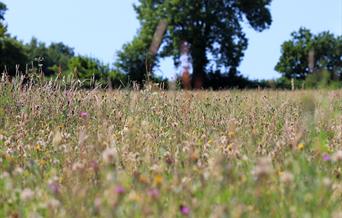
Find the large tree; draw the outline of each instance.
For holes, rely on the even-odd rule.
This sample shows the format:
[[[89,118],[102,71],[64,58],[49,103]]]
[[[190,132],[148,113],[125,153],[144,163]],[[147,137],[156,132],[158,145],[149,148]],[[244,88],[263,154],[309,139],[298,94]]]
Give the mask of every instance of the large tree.
[[[179,49],[182,42],[187,41],[191,46],[191,54],[193,61],[193,83],[197,80],[204,80],[209,70],[215,71],[219,70],[228,73],[235,74],[247,47],[248,41],[244,33],[241,24],[246,21],[257,31],[261,31],[269,27],[272,21],[269,7],[272,0],[165,0],[139,0],[139,4],[134,6],[137,13],[141,26],[139,33],[132,42],[125,45],[122,51],[118,53],[118,59],[117,66],[122,70],[129,74],[136,75],[143,75],[147,73],[143,66],[144,66],[148,49],[152,41],[152,37],[157,25],[160,20],[167,20],[168,26],[163,42],[162,49],[159,54],[155,59],[157,64],[158,58],[170,56],[174,57],[176,66],[180,54]]]
[[[7,9],[6,5],[4,3],[0,2],[0,37],[4,36],[5,33],[7,28],[5,24],[4,23],[4,18],[5,20],[4,16],[6,11],[7,11]]]
[[[24,66],[27,60],[27,58],[24,47],[23,47],[22,43],[17,40],[13,37],[10,37],[10,35],[6,33],[7,29],[7,27],[5,23],[4,24],[5,16],[4,18],[6,10],[7,12],[7,8],[4,3],[0,2],[0,75],[4,72],[11,75],[15,75],[17,73],[22,72]],[[19,66],[21,66],[21,69],[19,69]]]
[[[323,32],[316,35],[312,34],[311,31],[305,28],[300,28],[299,31],[291,33],[292,38],[282,44],[282,54],[275,68],[279,72],[288,78],[305,79],[309,73],[319,70],[325,70],[329,72],[334,79],[338,78],[342,79],[342,36],[335,37],[331,32]]]
[[[0,75],[4,72],[12,76],[16,75],[18,73],[23,73],[25,69],[25,66],[27,62],[27,56],[25,52],[25,49],[21,42],[11,37],[0,37]]]

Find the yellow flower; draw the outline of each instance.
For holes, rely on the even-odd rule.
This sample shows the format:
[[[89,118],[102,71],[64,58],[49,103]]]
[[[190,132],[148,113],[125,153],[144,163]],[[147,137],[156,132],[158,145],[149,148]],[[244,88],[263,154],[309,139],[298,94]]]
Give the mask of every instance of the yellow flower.
[[[39,164],[40,166],[44,166],[46,162],[45,160],[41,159],[40,161],[39,159]]]
[[[304,145],[305,144],[301,143],[297,145],[297,149],[299,150],[303,150],[304,149]]]
[[[40,144],[36,144],[35,146],[35,150],[38,152],[40,152],[42,149]]]
[[[139,182],[143,183],[144,184],[148,184],[149,182],[148,178],[146,176],[142,175],[139,177]]]
[[[233,144],[228,144],[227,147],[227,149],[230,153],[233,149]]]
[[[282,176],[284,173],[284,171],[279,170],[278,172],[278,176]]]
[[[142,199],[142,198],[139,194],[134,191],[133,191],[129,193],[128,198],[130,201],[136,202],[140,202]]]
[[[161,185],[163,181],[163,177],[159,175],[158,175],[154,177],[154,184],[157,185]]]
[[[13,159],[10,155],[6,154],[5,157],[6,160],[9,161],[9,162],[13,160]]]
[[[229,138],[233,138],[234,137],[236,133],[233,131],[229,131],[228,134]]]

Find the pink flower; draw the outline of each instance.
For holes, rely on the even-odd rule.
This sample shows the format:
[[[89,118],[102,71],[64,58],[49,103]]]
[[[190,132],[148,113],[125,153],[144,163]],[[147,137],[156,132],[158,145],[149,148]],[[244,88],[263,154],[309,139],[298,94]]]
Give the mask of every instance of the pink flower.
[[[324,161],[330,161],[331,159],[331,157],[327,154],[325,152],[325,155],[324,153],[322,157]]]
[[[80,117],[84,118],[88,117],[88,113],[86,112],[80,112]]]
[[[125,191],[124,187],[123,187],[119,185],[120,186],[117,186],[115,190],[117,194],[123,194]]]
[[[56,182],[52,182],[48,184],[48,187],[53,194],[57,194],[60,193],[60,185]]]
[[[151,198],[158,198],[160,195],[160,193],[158,189],[154,188],[150,189],[149,189],[147,193]]]
[[[190,213],[190,208],[184,205],[180,205],[180,211],[184,216],[188,216]]]

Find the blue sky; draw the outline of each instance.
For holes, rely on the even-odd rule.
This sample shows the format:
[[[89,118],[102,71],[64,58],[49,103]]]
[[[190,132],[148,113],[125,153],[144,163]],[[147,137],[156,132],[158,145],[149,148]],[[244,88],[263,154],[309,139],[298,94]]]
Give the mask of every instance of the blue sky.
[[[101,0],[95,1],[83,0],[2,0],[9,9],[6,15],[6,21],[9,27],[8,32],[27,43],[34,36],[47,43],[61,41],[75,49],[76,53],[98,58],[105,63],[113,63],[115,59],[115,54],[125,42],[130,41],[137,32],[139,25],[132,7],[135,0]],[[302,26],[310,29],[315,33],[328,30],[336,35],[342,35],[342,0],[273,0],[271,7],[273,22],[271,28],[260,33],[254,31],[247,25],[243,25],[249,39],[249,46],[239,69],[244,75],[252,79],[268,79],[280,77],[278,73],[274,71],[274,67],[280,55],[280,44],[290,38],[290,33],[298,29]],[[166,59],[156,73],[170,78],[174,76],[175,71],[171,59]]]

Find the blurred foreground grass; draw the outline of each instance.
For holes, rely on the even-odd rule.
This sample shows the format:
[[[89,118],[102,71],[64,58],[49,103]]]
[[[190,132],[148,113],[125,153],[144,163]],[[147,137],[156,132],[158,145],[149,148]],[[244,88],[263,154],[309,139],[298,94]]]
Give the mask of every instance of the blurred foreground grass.
[[[20,83],[0,82],[0,217],[214,217],[342,217],[342,91],[252,91],[190,92],[116,91],[108,92],[96,90],[84,91],[71,87],[67,89],[55,83],[23,88]]]

